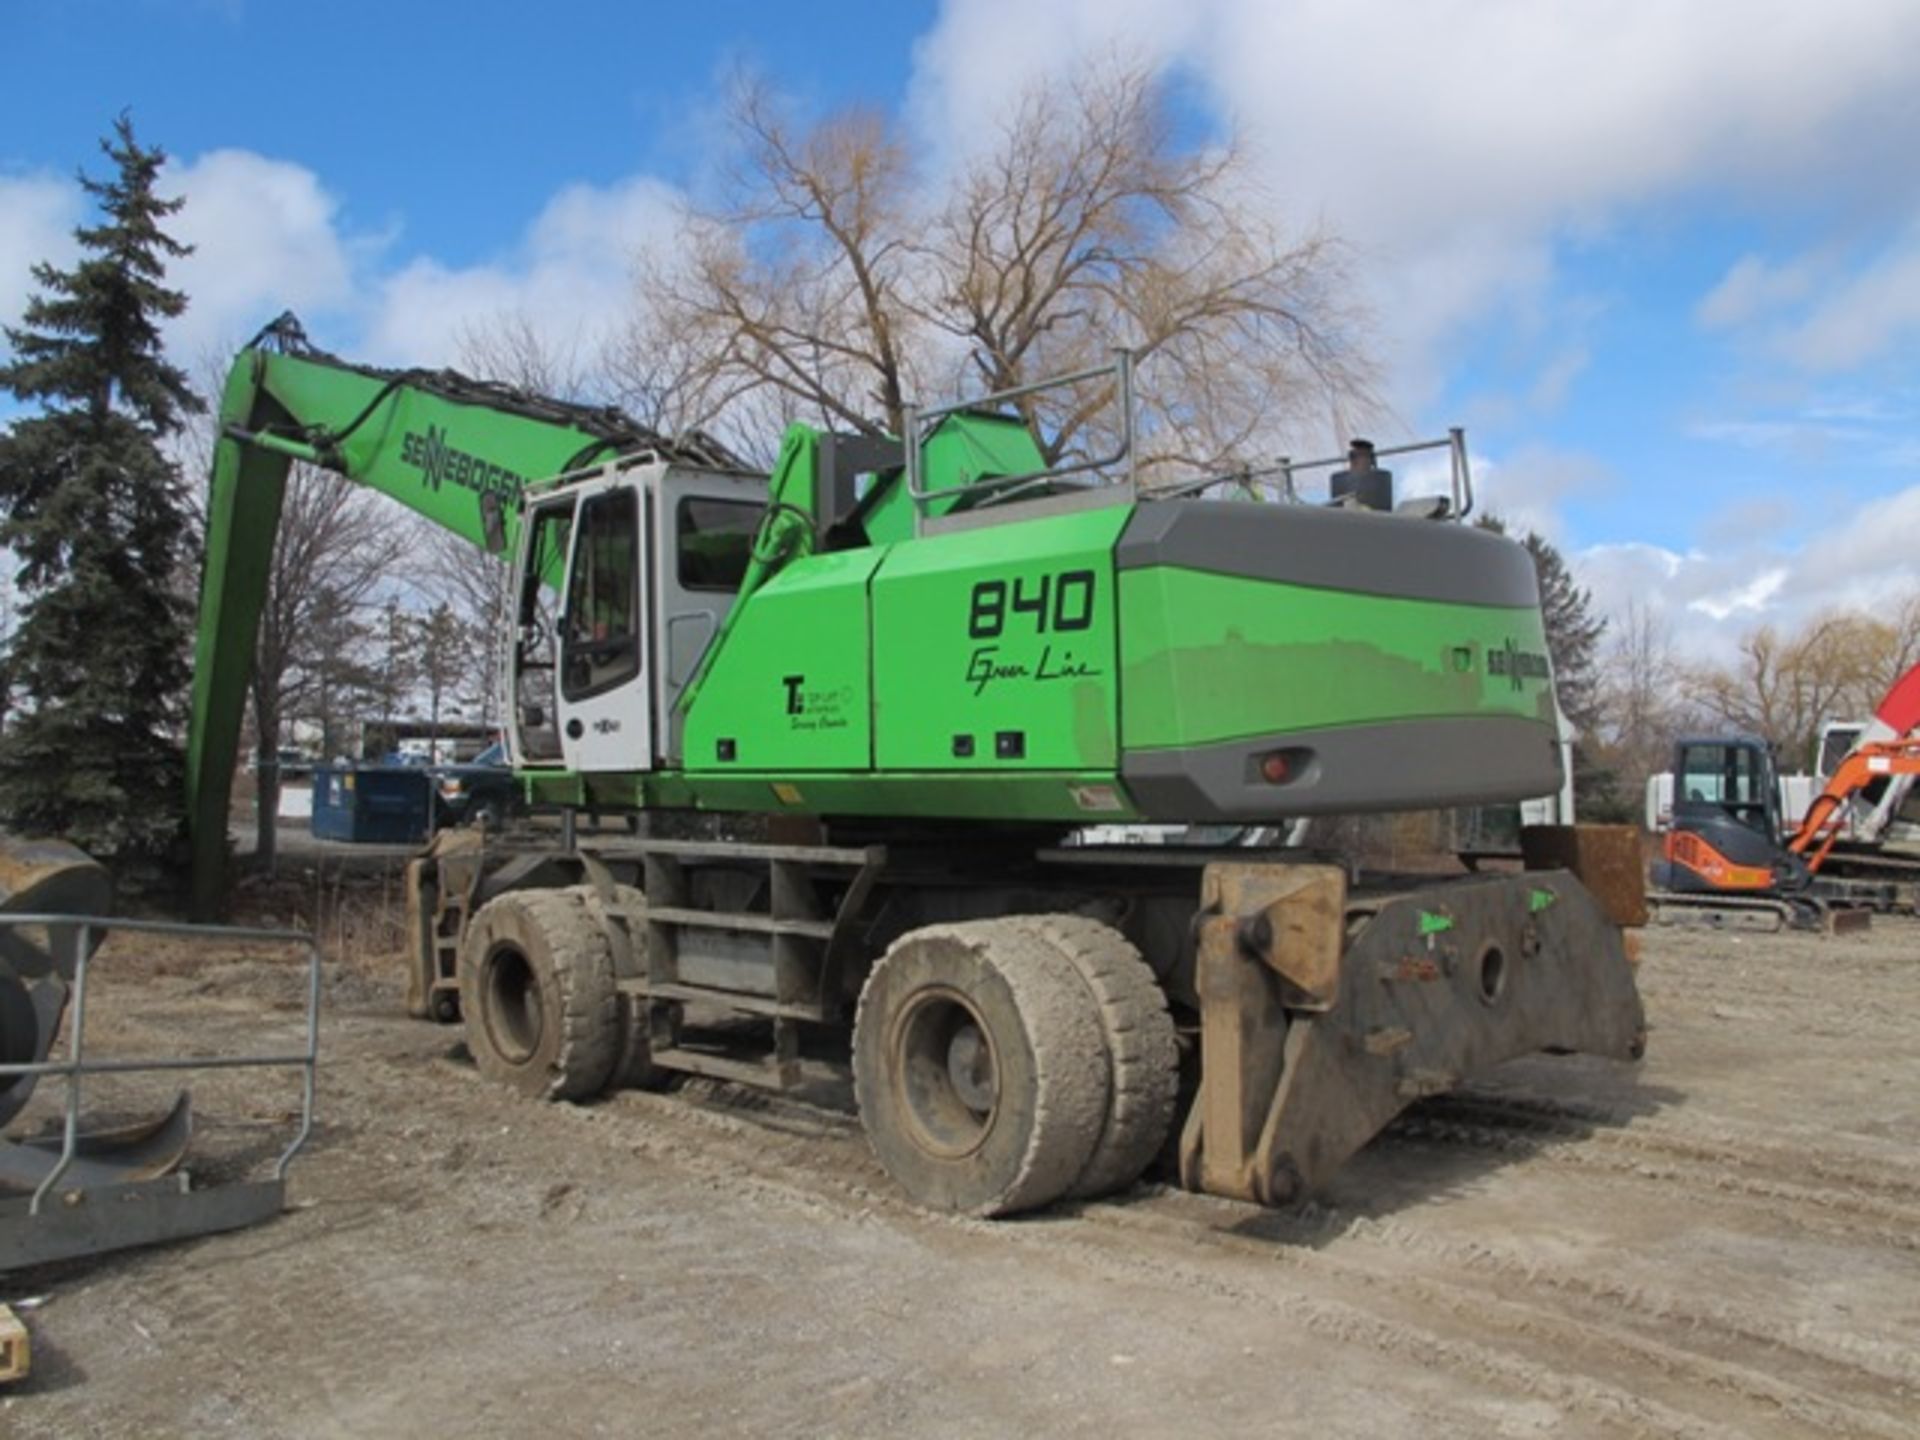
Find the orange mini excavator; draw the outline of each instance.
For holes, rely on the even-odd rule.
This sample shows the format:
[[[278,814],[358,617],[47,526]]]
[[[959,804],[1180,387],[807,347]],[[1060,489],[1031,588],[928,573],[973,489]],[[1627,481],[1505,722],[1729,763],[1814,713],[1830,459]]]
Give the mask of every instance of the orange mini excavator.
[[[1743,736],[1682,738],[1674,748],[1672,824],[1653,877],[1656,889],[1680,904],[1709,909],[1713,901],[1750,902],[1802,924],[1820,924],[1833,906],[1913,910],[1920,895],[1920,859],[1904,859],[1881,852],[1835,851],[1855,807],[1872,807],[1888,786],[1909,785],[1920,772],[1920,668],[1917,664],[1896,682],[1876,709],[1874,721],[1839,764],[1796,828],[1789,832],[1782,821],[1773,754],[1765,740]]]

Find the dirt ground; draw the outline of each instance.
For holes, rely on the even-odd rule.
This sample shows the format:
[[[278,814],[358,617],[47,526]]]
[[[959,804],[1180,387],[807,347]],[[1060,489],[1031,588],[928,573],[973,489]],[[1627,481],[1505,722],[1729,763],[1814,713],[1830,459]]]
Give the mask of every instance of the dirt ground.
[[[294,1209],[267,1227],[172,1248],[0,1278],[0,1299],[33,1296],[34,1375],[0,1396],[4,1437],[789,1435],[1920,1436],[1920,923],[1883,921],[1863,938],[1649,933],[1642,981],[1654,1032],[1643,1066],[1541,1057],[1409,1113],[1351,1165],[1322,1202],[1278,1214],[1158,1188],[1014,1222],[979,1223],[917,1213],[893,1194],[840,1096],[793,1104],[700,1083],[673,1097],[630,1093],[588,1108],[535,1106],[485,1088],[460,1056],[457,1032],[403,1018],[395,979],[329,966],[320,1134],[294,1172]],[[99,973],[100,1034],[122,1051],[292,1044],[300,1024],[291,964],[159,950]],[[293,1098],[291,1083],[226,1076],[195,1082],[208,1169],[267,1152]]]

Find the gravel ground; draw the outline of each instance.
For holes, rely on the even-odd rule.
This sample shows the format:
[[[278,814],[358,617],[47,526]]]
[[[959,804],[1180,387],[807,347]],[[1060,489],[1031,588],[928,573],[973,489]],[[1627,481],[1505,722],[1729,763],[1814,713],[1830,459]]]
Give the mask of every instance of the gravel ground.
[[[37,1352],[33,1377],[0,1395],[0,1434],[8,1437],[769,1435],[1900,1436],[1920,1433],[1920,923],[1884,921],[1860,938],[1650,932],[1641,977],[1654,1032],[1644,1065],[1544,1058],[1512,1064],[1467,1091],[1420,1105],[1366,1150],[1318,1204],[1276,1213],[1157,1188],[1008,1223],[918,1214],[895,1195],[836,1096],[805,1105],[699,1083],[672,1097],[628,1093],[592,1107],[541,1107],[496,1093],[473,1076],[451,1031],[404,1020],[389,977],[330,972],[319,1137],[295,1171],[291,1212],[263,1228],[176,1247],[0,1279],[0,1298],[48,1297],[27,1315]],[[299,1032],[293,966],[159,948],[95,987],[103,1037],[123,1051],[288,1043]],[[285,1084],[213,1076],[195,1085],[208,1171],[268,1152],[293,1095]]]

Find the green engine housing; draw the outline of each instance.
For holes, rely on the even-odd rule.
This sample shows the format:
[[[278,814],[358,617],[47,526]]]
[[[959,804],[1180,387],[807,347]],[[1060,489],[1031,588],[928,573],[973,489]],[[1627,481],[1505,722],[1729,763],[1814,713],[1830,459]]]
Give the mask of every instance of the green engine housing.
[[[820,814],[1065,821],[1256,822],[1311,815],[1513,801],[1552,792],[1561,783],[1553,691],[1532,565],[1522,546],[1474,527],[1376,513],[1256,502],[1118,500],[1050,512],[1046,501],[983,512],[981,524],[791,559],[738,603],[688,700],[663,767],[650,775],[532,777],[546,799]]]

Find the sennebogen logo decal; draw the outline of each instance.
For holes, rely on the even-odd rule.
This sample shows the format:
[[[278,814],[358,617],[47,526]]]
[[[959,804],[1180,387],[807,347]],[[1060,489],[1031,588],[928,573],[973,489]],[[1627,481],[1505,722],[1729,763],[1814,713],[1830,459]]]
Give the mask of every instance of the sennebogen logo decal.
[[[430,426],[423,432],[409,432],[404,435],[400,455],[401,463],[420,469],[424,484],[436,491],[449,484],[481,494],[489,492],[511,497],[525,486],[525,478],[517,473],[449,444],[445,427]]]
[[[1527,679],[1545,681],[1551,678],[1550,662],[1545,654],[1520,649],[1516,641],[1509,636],[1502,648],[1489,647],[1487,654],[1487,668],[1489,676],[1505,676],[1510,678],[1513,689],[1519,690]]]

